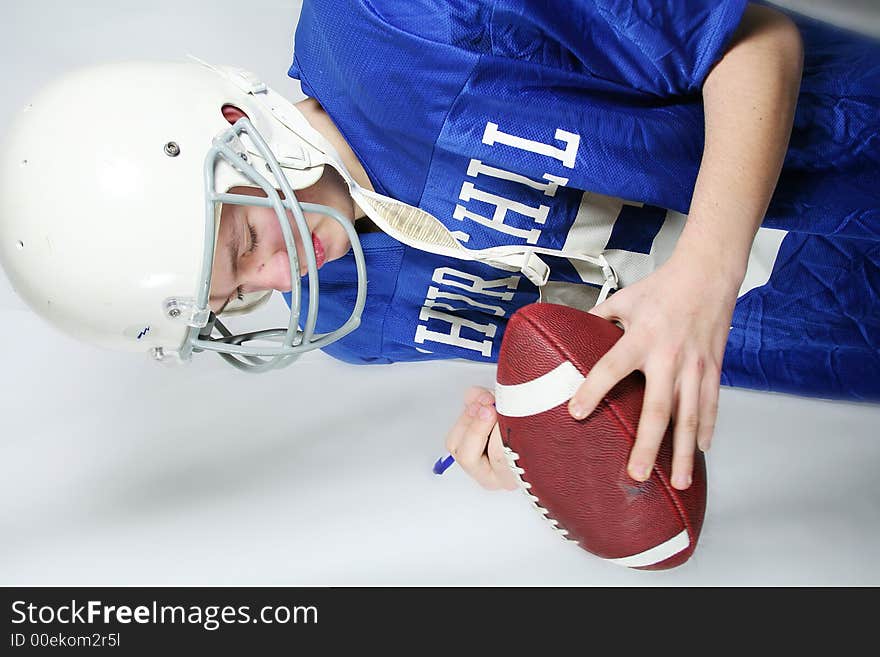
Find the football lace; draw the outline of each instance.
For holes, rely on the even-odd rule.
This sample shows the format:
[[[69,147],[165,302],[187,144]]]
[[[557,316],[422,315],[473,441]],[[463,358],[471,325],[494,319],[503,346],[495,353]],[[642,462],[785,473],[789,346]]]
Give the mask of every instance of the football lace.
[[[523,477],[525,470],[517,465],[517,461],[521,456],[504,444],[503,450],[510,469],[516,477],[522,491],[530,501],[531,506],[539,512],[542,516],[551,526],[555,532],[567,541],[572,540],[568,538],[569,532],[559,525],[559,521],[550,517],[548,510],[539,504],[539,498],[530,492],[532,485],[527,481]]]

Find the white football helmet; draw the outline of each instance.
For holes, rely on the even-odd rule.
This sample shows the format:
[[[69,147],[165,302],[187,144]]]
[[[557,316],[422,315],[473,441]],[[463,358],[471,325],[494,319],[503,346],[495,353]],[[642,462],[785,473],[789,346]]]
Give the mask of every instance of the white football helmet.
[[[298,203],[294,192],[318,181],[325,163],[343,166],[332,148],[293,105],[245,71],[195,62],[127,62],[88,68],[64,76],[47,86],[21,111],[11,125],[0,158],[0,259],[15,290],[35,311],[62,330],[100,346],[148,352],[158,360],[187,361],[194,352],[215,351],[242,370],[263,371],[291,363],[300,353],[325,346],[357,328],[366,295],[366,272],[361,247],[351,222],[331,207]],[[300,328],[301,288],[294,274],[289,326],[233,336],[208,308],[216,236],[222,203],[262,205],[275,209],[286,242],[291,272],[301,271],[287,210],[291,210],[307,256],[310,303]],[[303,210],[325,213],[343,225],[351,240],[359,278],[357,300],[348,321],[330,333],[317,335],[318,277],[316,258]],[[254,293],[227,306],[230,311],[248,312],[272,293]],[[246,116],[231,126],[221,111],[226,104],[238,107]],[[234,186],[260,187],[268,198],[227,193]]]

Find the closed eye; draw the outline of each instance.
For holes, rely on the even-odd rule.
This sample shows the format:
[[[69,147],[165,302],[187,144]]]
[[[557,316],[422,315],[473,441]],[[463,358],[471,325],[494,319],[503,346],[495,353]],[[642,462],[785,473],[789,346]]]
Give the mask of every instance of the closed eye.
[[[253,252],[256,248],[258,244],[257,232],[256,231],[252,224],[248,223],[248,227],[250,238],[251,244],[247,250],[247,254]]]
[[[245,253],[252,253],[258,245],[258,239],[256,230],[252,224],[248,223],[247,226],[251,243]],[[235,293],[238,300],[242,302],[244,293],[242,286],[238,286]]]
[[[245,253],[253,253],[257,246],[257,229],[250,223],[248,223],[248,234],[250,237],[250,243]],[[235,290],[235,297],[240,301],[244,301],[244,290],[240,284]]]

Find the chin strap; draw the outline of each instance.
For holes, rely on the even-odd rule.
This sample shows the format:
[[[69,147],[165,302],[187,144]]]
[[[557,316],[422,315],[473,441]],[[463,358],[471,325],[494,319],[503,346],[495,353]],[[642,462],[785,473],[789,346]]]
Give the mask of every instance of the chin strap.
[[[404,244],[420,250],[461,260],[478,261],[509,271],[519,271],[539,289],[549,280],[550,268],[540,256],[544,255],[577,260],[587,263],[601,272],[602,285],[596,304],[600,303],[620,285],[617,275],[602,253],[594,255],[584,253],[546,248],[509,245],[480,249],[467,249],[441,221],[426,211],[361,187],[343,164],[342,159],[330,143],[310,125],[305,117],[292,103],[272,89],[251,72],[233,67],[217,67],[191,56],[196,61],[214,71],[248,94],[270,114],[291,132],[294,139],[284,141],[278,160],[282,167],[301,170],[328,165],[338,171],[348,185],[352,197],[368,216],[385,232]]]

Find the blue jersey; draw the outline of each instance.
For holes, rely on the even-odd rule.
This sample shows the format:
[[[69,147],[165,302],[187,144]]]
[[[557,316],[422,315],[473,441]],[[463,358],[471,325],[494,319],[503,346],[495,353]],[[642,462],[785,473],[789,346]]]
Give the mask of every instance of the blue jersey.
[[[471,249],[513,244],[605,254],[626,285],[646,275],[668,257],[683,226],[702,157],[704,125],[701,88],[711,68],[724,53],[746,7],[745,0],[672,0],[665,2],[538,0],[305,0],[298,26],[291,75],[324,107],[355,152],[377,191],[432,212]],[[738,300],[724,363],[722,383],[827,396],[880,397],[880,320],[877,309],[880,250],[880,46],[869,39],[793,14],[806,42],[804,77],[789,152],[760,235],[772,253],[765,274],[751,272]],[[507,318],[518,308],[539,298],[539,291],[521,274],[478,263],[454,261],[404,246],[381,232],[362,235],[369,275],[367,304],[360,328],[324,351],[354,364],[442,358],[496,361]],[[321,268],[319,330],[331,330],[348,316],[354,300],[355,269],[349,255]],[[551,257],[551,290],[597,289],[602,277],[578,261]]]

